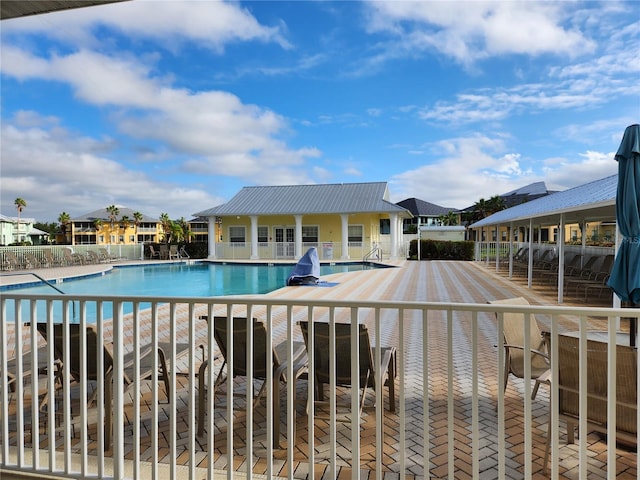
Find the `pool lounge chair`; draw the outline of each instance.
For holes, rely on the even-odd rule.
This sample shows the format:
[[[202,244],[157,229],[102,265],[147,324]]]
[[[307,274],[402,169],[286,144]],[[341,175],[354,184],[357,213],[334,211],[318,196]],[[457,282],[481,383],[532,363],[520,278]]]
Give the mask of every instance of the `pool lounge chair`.
[[[519,313],[513,313],[505,312],[503,316],[503,325],[505,357],[503,393],[506,389],[510,373],[517,378],[525,378],[525,355],[524,346],[526,333],[524,327],[525,314]],[[536,397],[540,384],[547,383],[546,375],[550,367],[549,357],[545,340],[533,315],[530,320],[530,326],[528,334],[530,341],[531,353],[531,379],[535,382],[532,394],[532,400]],[[521,297],[499,300],[495,300],[488,302],[493,305],[529,305],[528,301]]]
[[[112,423],[113,383],[113,356],[107,346],[103,344],[103,360],[104,370],[101,375],[98,371],[98,337],[96,328],[92,325],[86,325],[86,380],[96,382],[103,381],[105,388],[105,438],[106,449],[111,447],[112,431],[110,427]],[[124,375],[123,380],[126,388],[136,381],[152,379],[154,375],[152,347],[148,345],[142,348],[139,357],[139,375],[135,377],[135,351],[124,355]],[[77,324],[69,324],[68,339],[70,356],[69,360],[68,371],[72,381],[79,383],[83,381],[82,368],[82,362],[80,357],[81,325]],[[54,356],[61,365],[61,375],[67,372],[64,366],[64,325],[58,323],[53,325],[54,331],[52,336],[48,331],[47,323],[37,323],[37,329],[46,341],[54,340]],[[163,381],[168,402],[171,390],[169,374],[169,366],[165,352],[170,351],[171,345],[166,343],[160,343],[157,351],[159,370],[157,379]],[[176,344],[176,358],[189,352],[189,344]],[[88,399],[89,404],[95,399],[96,390],[94,395]]]
[[[15,270],[20,269],[24,267],[23,263],[14,252],[10,251],[5,251],[3,255],[2,266],[2,270]]]
[[[346,387],[355,388],[359,396],[359,412],[361,416],[369,389],[381,388],[385,384],[388,388],[389,411],[395,412],[396,347],[381,347],[381,359],[378,365],[375,361],[375,350],[371,345],[367,326],[363,324],[358,325],[359,352],[358,352],[360,372],[359,378],[353,378],[351,369],[352,345],[351,324],[343,323],[335,323],[335,336],[331,335],[330,324],[318,322],[312,324],[312,333],[308,322],[302,321],[300,325],[309,356],[310,335],[313,334],[314,363],[313,367],[316,389],[316,400],[315,404],[319,406],[328,405],[324,400],[324,385],[330,385],[333,375],[336,387]],[[331,344],[335,344],[335,372],[331,372],[330,364]],[[376,384],[378,375],[382,382]],[[348,402],[347,409],[352,405]]]
[[[246,377],[248,373],[247,354],[247,319],[242,317],[233,317],[232,335],[233,347],[233,370],[229,372],[229,359],[227,355],[230,350],[228,342],[228,317],[216,316],[213,323],[214,337],[223,356],[223,363],[214,382],[213,391],[214,397],[218,392],[219,387],[229,378]],[[273,430],[274,444],[279,447],[280,435],[280,382],[287,382],[287,371],[289,363],[287,356],[288,345],[283,341],[273,349],[273,361],[272,365],[273,377]],[[253,318],[253,380],[263,381],[260,389],[254,397],[254,407],[266,393],[267,366],[268,358],[266,346],[267,333],[265,323]],[[206,410],[205,401],[207,390],[205,383],[206,379],[206,370],[210,364],[207,360],[200,365],[199,376],[198,428],[198,437],[204,433],[204,423]],[[306,351],[302,342],[294,342],[293,349],[293,370],[294,394],[295,392],[295,381],[306,372],[307,360]],[[253,381],[246,382],[253,390]],[[202,316],[201,319],[208,320],[208,316]],[[292,420],[295,433],[295,418]]]

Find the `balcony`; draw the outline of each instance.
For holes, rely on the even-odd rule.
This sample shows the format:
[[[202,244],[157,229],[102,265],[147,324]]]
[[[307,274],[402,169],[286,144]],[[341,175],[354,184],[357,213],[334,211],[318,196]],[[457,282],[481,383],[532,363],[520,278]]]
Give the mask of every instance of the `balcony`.
[[[551,301],[500,276],[480,264],[467,262],[398,262],[399,268],[340,274],[331,280],[339,284],[331,288],[292,287],[257,297],[188,298],[77,297],[50,295],[34,309],[33,302],[43,299],[8,291],[2,297],[0,370],[20,378],[12,392],[4,374],[1,379],[0,470],[70,478],[187,478],[209,478],[232,471],[242,475],[297,478],[538,478],[637,477],[637,454],[591,433],[577,436],[576,443],[568,446],[564,422],[551,414],[551,458],[548,474],[541,472],[550,415],[550,399],[557,399],[558,389],[544,386],[531,401],[532,384],[511,378],[504,395],[499,387],[504,381],[501,326],[495,312],[524,311],[526,322],[535,319],[551,336],[551,346],[556,345],[559,332],[605,330],[610,339],[627,324],[618,317],[640,316],[640,310],[554,306],[508,307],[485,304],[488,300],[524,296],[533,304],[549,305]],[[375,345],[397,347],[396,412],[388,412],[387,389],[376,389],[360,416],[356,408],[334,419],[307,408],[308,391],[313,391],[313,375],[299,380],[295,384],[284,384],[279,407],[274,407],[274,392],[267,379],[266,399],[249,409],[242,379],[223,385],[215,397],[207,396],[205,434],[197,435],[199,367],[205,357],[215,365],[204,373],[210,386],[223,363],[209,322],[199,318],[231,315],[264,319],[272,344],[302,342],[299,321],[365,323]],[[95,322],[101,340],[114,345],[113,448],[105,444],[105,401],[84,402],[96,388],[99,400],[104,398],[105,386],[102,382],[72,382],[66,369],[72,352],[64,353],[61,376],[54,376],[53,353],[37,331],[35,322],[72,321],[74,314],[83,329]],[[160,342],[190,345],[187,354],[175,359],[169,346],[169,400],[161,381],[135,382],[126,392],[123,387],[124,356]],[[13,358],[50,365],[36,378],[26,377],[27,363],[9,369],[7,362]],[[277,408],[282,434],[279,446],[272,440]],[[609,410],[608,437],[615,437],[616,410]],[[335,399],[352,401],[351,390],[335,388]],[[551,350],[552,371],[558,373],[557,351]],[[45,348],[44,354],[27,354],[35,344]],[[14,300],[25,300],[27,304],[14,309]],[[610,377],[609,391],[615,390],[615,376]],[[610,372],[615,372],[615,354],[610,360]]]

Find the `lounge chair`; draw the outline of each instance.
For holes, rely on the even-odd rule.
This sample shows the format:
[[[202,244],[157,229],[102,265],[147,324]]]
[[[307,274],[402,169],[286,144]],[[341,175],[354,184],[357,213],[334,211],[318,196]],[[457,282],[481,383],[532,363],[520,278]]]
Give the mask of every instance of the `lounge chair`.
[[[363,390],[360,399],[359,413],[361,416],[369,388],[376,389],[376,378],[381,374],[381,385],[387,385],[388,393],[389,411],[395,412],[395,401],[396,351],[394,347],[381,347],[381,360],[378,366],[375,362],[375,352],[371,346],[368,329],[364,324],[358,324],[360,379],[354,379],[351,370],[352,344],[351,325],[344,323],[335,323],[335,338],[332,337],[329,323],[313,323],[314,353],[314,379],[315,377],[317,403],[324,403],[324,385],[330,385],[332,376],[335,376],[335,385],[341,387],[354,387],[359,390]],[[301,321],[300,325],[308,351],[310,332],[309,322]],[[335,344],[335,372],[331,372],[330,365],[330,344]]]
[[[247,318],[232,317],[233,325],[232,335],[233,341],[233,372],[228,372],[228,321],[227,317],[213,317],[214,337],[223,356],[224,360],[219,372],[214,382],[213,390],[214,396],[218,389],[230,377],[247,377]],[[273,348],[273,400],[274,410],[273,420],[274,428],[273,432],[275,445],[279,445],[280,433],[280,381],[287,382],[287,370],[289,363],[287,359],[287,353],[288,347],[285,341]],[[263,381],[258,393],[254,398],[254,406],[263,396],[266,392],[267,365],[268,357],[266,347],[266,341],[268,333],[263,322],[253,319],[253,379]],[[205,382],[206,372],[209,362],[205,361],[200,365],[199,376],[198,431],[198,436],[202,435],[204,431],[206,387]],[[295,381],[306,371],[307,361],[306,351],[302,342],[294,342],[293,349],[293,378],[295,394]],[[248,381],[247,386],[253,388],[253,381]],[[207,321],[208,317],[204,316],[200,318]],[[295,429],[295,417],[292,421]]]
[[[62,260],[60,259],[56,259],[53,254],[53,251],[50,249],[44,249],[43,252],[44,260],[47,267],[61,266],[62,264]]]
[[[160,252],[155,250],[154,246],[153,245],[149,245],[149,249],[150,253],[149,252],[150,259],[155,259],[153,258],[160,259]]]
[[[103,360],[104,370],[101,375],[98,371],[97,357],[98,349],[98,338],[95,326],[87,324],[86,333],[86,381],[104,381],[105,389],[105,440],[106,448],[111,447],[111,435],[113,391],[113,356],[105,344],[103,347]],[[135,351],[124,355],[124,374],[123,378],[125,386],[129,386],[136,380],[140,381],[154,378],[152,347],[148,345],[141,350],[139,357],[139,376],[135,377]],[[77,324],[69,324],[68,341],[70,355],[68,369],[71,380],[79,383],[83,381],[80,353],[81,325]],[[170,350],[171,344],[161,343],[157,348],[159,370],[157,379],[163,381],[168,401],[170,401],[170,389],[169,367],[165,352]],[[62,374],[67,373],[64,364],[64,325],[58,323],[53,325],[54,329],[54,357],[61,363]],[[37,329],[47,342],[52,336],[48,333],[47,323],[38,323]],[[181,356],[189,351],[189,344],[176,344],[176,357]],[[89,404],[93,401],[95,396],[95,391],[93,396],[88,400]]]
[[[32,253],[26,253],[24,254],[25,266],[26,268],[35,269],[41,268],[43,265],[41,261]]]
[[[513,375],[517,378],[525,378],[525,355],[524,346],[526,333],[524,327],[525,314],[519,313],[514,313],[504,312],[503,317],[503,325],[505,356],[503,392],[506,391],[509,375]],[[540,383],[546,383],[546,373],[550,368],[549,357],[545,340],[534,317],[531,317],[530,322],[529,335],[531,351],[531,378],[535,383],[532,393],[532,399],[536,398]],[[521,297],[490,301],[491,305],[530,305],[528,301]]]
[[[556,262],[549,268],[544,271],[537,272],[540,276],[541,281],[545,281],[549,284],[557,284],[558,279],[559,275],[559,271],[558,264],[556,258]],[[572,272],[577,268],[578,268],[582,258],[582,254],[574,254],[570,260],[566,262],[563,268],[563,275],[568,275]]]
[[[104,263],[110,263],[114,261],[120,259],[115,255],[111,255],[107,249],[103,247],[99,247],[101,248],[98,248],[98,253],[103,264]]]
[[[14,252],[10,251],[5,251],[3,255],[2,270],[15,270],[23,268],[23,263]]]
[[[100,256],[94,251],[90,250],[88,251],[87,252],[87,263],[93,264],[97,264],[101,263],[101,261]]]
[[[615,259],[615,256],[611,254],[604,257],[600,266],[597,270],[593,269],[583,269],[582,274],[578,277],[568,279],[565,286],[565,292],[568,296],[573,285],[574,291],[575,296],[579,296],[581,287],[586,289],[586,287],[593,286],[599,287],[601,285],[606,283]]]
[[[181,257],[180,256],[177,245],[170,245],[169,248],[168,257],[170,260],[173,259],[178,259]]]
[[[616,347],[616,440],[629,445],[637,445],[637,357],[637,352],[634,347],[618,343]],[[559,334],[558,339],[558,358],[559,418],[567,423],[567,443],[574,443],[574,428],[580,422],[579,394],[580,390],[579,373],[580,358],[579,337]],[[608,388],[607,382],[608,360],[608,343],[600,341],[587,340],[587,351],[586,366],[588,373],[587,383],[582,387],[587,389],[587,431],[579,433],[586,442],[586,434],[592,430],[607,434]],[[544,459],[544,469],[546,472],[550,447],[550,436],[548,434]],[[548,432],[552,431],[550,423]]]

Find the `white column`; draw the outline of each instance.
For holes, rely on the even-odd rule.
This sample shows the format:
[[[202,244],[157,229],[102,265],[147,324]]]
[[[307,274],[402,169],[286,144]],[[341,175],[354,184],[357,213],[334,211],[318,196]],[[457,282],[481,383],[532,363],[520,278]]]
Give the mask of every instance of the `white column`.
[[[259,259],[258,250],[258,216],[252,215],[250,216],[251,226],[251,254],[250,259]]]
[[[397,259],[398,232],[398,214],[393,212],[390,216],[391,236],[391,259]]]
[[[564,282],[564,269],[565,241],[565,226],[564,215],[562,212],[560,215],[558,237],[557,241],[559,262],[558,265],[558,277],[557,281],[558,289],[557,296],[558,300],[558,304],[563,304]]]
[[[529,222],[528,233],[527,231],[528,241],[528,288],[531,289],[532,287],[532,281],[533,259],[533,222],[532,217]]]
[[[216,259],[216,252],[215,248],[216,238],[216,230],[215,217],[208,217],[208,258],[212,259]]]
[[[348,237],[348,218],[349,218],[348,214],[341,214],[341,244],[342,242],[341,249],[342,253],[341,254],[341,259],[346,260],[350,258],[349,254]]]
[[[300,259],[302,256],[302,215],[294,215],[295,219],[295,260]]]

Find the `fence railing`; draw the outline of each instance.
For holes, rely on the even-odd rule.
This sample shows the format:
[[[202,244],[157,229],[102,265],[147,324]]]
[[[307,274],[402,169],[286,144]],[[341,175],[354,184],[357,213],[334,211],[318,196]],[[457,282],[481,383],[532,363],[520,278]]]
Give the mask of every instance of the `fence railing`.
[[[143,244],[129,245],[109,244],[111,245],[66,245],[44,246],[35,245],[27,246],[10,246],[0,247],[0,270],[15,270],[25,268],[45,268],[53,266],[67,266],[75,264],[81,264],[119,260],[143,260]],[[89,257],[88,252],[96,253],[97,257]],[[66,252],[72,255],[75,254],[75,258],[70,259]]]
[[[558,376],[558,334],[575,330],[580,339],[579,430],[586,439],[587,387],[590,381],[586,360],[587,333],[595,319],[608,325],[604,338],[615,344],[618,317],[640,317],[640,309],[583,308],[406,302],[296,301],[264,297],[172,298],[30,295],[7,291],[0,300],[0,470],[70,478],[158,478],[210,478],[224,470],[237,468],[248,476],[315,478],[321,468],[323,477],[336,478],[345,467],[356,480],[367,470],[380,479],[388,472],[395,478],[418,477],[458,478],[461,473],[476,479],[491,471],[492,478],[530,478],[540,470],[547,432],[551,432],[550,478],[558,478],[561,463],[577,453],[565,450],[560,418],[549,406],[558,404],[559,392],[557,383],[531,400],[532,383],[511,381],[505,394],[503,317],[506,312],[521,312],[525,332],[535,320],[550,332],[551,378]],[[361,372],[366,356],[331,350],[307,357],[306,375],[298,376],[297,365],[288,362],[282,371],[258,372],[266,365],[276,365],[305,347],[299,322],[310,322],[312,331],[321,323],[350,325],[350,352],[361,352],[363,338],[356,335],[356,324],[368,325],[374,365],[379,365],[386,347],[395,347],[395,367],[389,373],[396,391],[390,392],[379,369],[362,382],[377,386],[361,416],[357,396],[338,387],[349,380],[330,377],[328,411],[312,404],[319,385],[315,372],[326,358],[332,366],[334,355],[351,364],[351,372]],[[614,479],[618,460],[613,441],[600,461],[588,458],[588,441],[579,441],[580,478],[603,470]],[[266,338],[249,329],[242,333],[229,329],[226,338],[215,337],[212,318],[256,318],[264,322]],[[616,439],[616,349],[608,349],[607,437]],[[241,380],[221,382],[220,371],[232,372],[241,363],[247,363],[246,377],[265,379],[263,400],[255,401],[253,388],[244,389]],[[132,383],[148,365],[151,381]],[[280,403],[278,375],[288,380]],[[524,372],[531,372],[531,356],[525,355]],[[348,399],[344,412],[333,402]],[[522,347],[526,353],[535,347],[528,339]],[[638,373],[635,369],[636,401],[630,406],[637,408]],[[395,397],[395,412],[390,412],[389,394]],[[199,418],[204,418],[204,434],[197,429]],[[217,342],[227,342],[227,351],[222,353]],[[253,351],[261,354],[254,364]],[[154,355],[161,346],[164,356]]]

